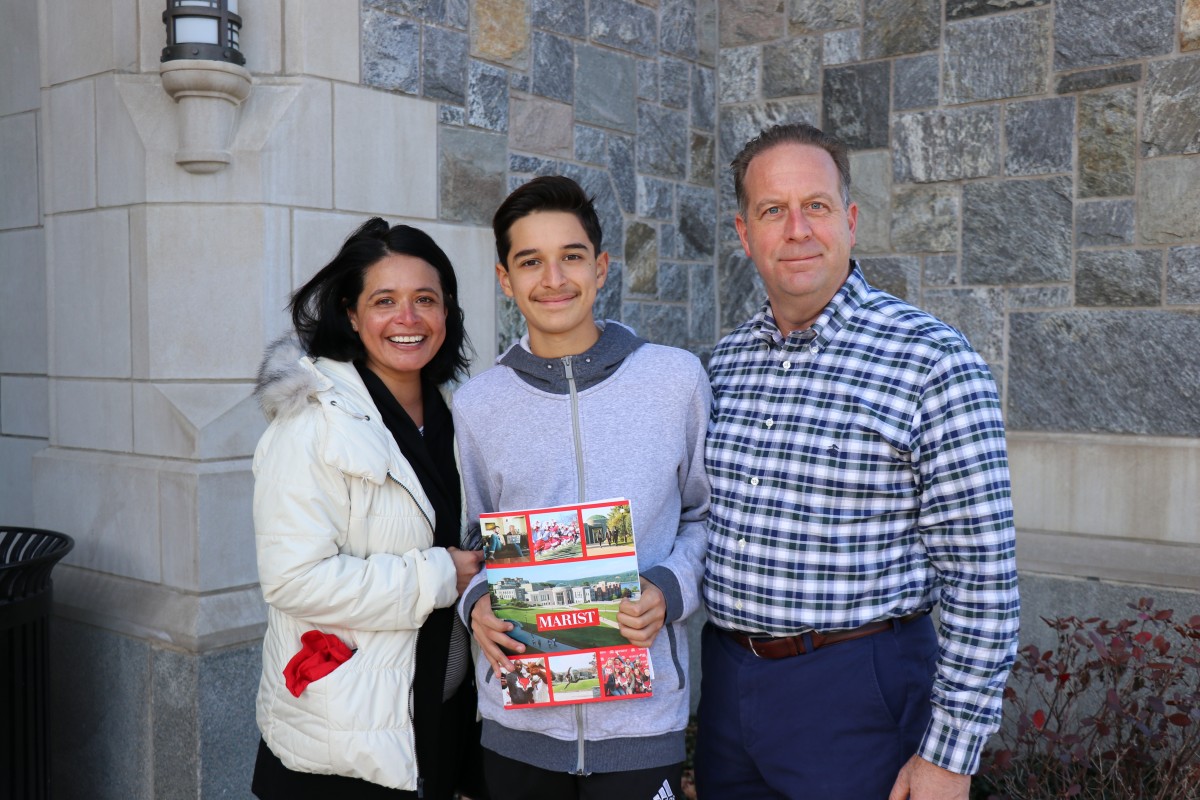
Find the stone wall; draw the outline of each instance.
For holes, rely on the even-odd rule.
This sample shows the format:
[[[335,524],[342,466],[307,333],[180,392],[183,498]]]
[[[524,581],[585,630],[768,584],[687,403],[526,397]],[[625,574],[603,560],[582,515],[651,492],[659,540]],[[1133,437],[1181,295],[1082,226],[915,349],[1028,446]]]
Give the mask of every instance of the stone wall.
[[[42,122],[39,82],[38,10],[35,3],[9,3],[0,33],[0,162],[0,294],[0,464],[21,465],[22,469],[3,470],[0,482],[0,525],[32,523],[32,475],[28,467],[34,454],[46,446],[50,430],[46,308],[47,286],[45,243],[40,205],[38,132]]]
[[[714,169],[716,129],[716,2],[707,0],[362,0],[362,84],[435,100],[439,110],[438,162],[440,219],[486,225],[509,190],[539,174],[566,174],[576,179],[596,199],[613,268],[600,300],[600,315],[628,322],[649,339],[705,353],[716,337],[714,266],[717,220]],[[523,329],[514,305],[497,293],[499,312],[497,347],[503,350]]]
[[[213,176],[192,176],[176,167],[177,115],[158,78],[162,0],[100,0],[84,4],[14,0],[0,37],[0,503],[0,523],[52,527],[76,536],[77,548],[56,570],[53,672],[56,797],[244,797],[256,734],[251,709],[263,614],[251,547],[249,454],[263,423],[249,394],[260,347],[285,324],[282,302],[365,216],[377,213],[429,229],[457,263],[481,363],[520,331],[516,314],[495,292],[487,223],[507,190],[536,174],[566,172],[597,196],[616,270],[601,309],[654,339],[703,353],[762,302],[761,284],[735,244],[731,185],[722,164],[766,123],[785,120],[815,121],[853,142],[854,195],[861,208],[857,252],[873,281],[959,325],[994,366],[1005,392],[1023,571],[1056,575],[1030,582],[1026,613],[1057,613],[1065,596],[1085,606],[1148,593],[1119,582],[1168,587],[1184,600],[1199,591],[1200,323],[1200,0],[741,0],[241,0],[252,94],[241,110],[232,166]]]
[[[1200,435],[1200,402],[1169,408],[1185,387],[1200,385],[1200,360],[1191,344],[1200,332],[1200,120],[1200,50],[1194,27],[1199,5],[1189,2],[1181,15],[1174,0],[1119,4],[1081,0],[904,0],[721,3],[720,66],[721,163],[725,165],[749,135],[765,124],[787,120],[813,123],[846,140],[854,150],[854,195],[861,208],[857,253],[873,281],[959,326],[989,360],[1005,387],[1010,423],[1015,428]],[[745,319],[760,292],[751,292],[745,303],[731,302],[730,288],[747,284],[749,270],[730,226],[722,225],[720,276],[723,330]],[[722,172],[722,220],[733,216],[732,185]],[[1094,383],[1118,384],[1108,404],[1096,408]],[[1153,375],[1172,384],[1152,397],[1136,391]]]
[[[719,164],[726,164],[750,135],[771,122],[804,121],[823,127],[852,145],[853,195],[860,207],[856,254],[871,282],[926,309],[962,330],[991,365],[1002,390],[1009,430],[1022,569],[1199,589],[1200,533],[1190,509],[1200,481],[1200,265],[1200,1],[1145,0],[1135,3],[1075,0],[754,0],[719,4]],[[763,293],[730,225],[735,206],[727,170],[720,173],[719,327],[729,330],[753,312]]]
[[[75,537],[75,549],[54,570],[50,721],[55,798],[245,797],[255,750],[254,693],[266,611],[257,579],[251,513],[251,456],[265,423],[251,390],[264,346],[287,327],[287,296],[333,255],[348,233],[372,215],[417,225],[431,232],[463,271],[462,300],[473,339],[489,344],[495,329],[489,230],[484,226],[438,218],[437,103],[361,85],[359,0],[241,0],[251,93],[236,112],[229,166],[212,174],[188,173],[175,162],[184,120],[159,75],[164,33],[162,0],[101,0],[75,5],[49,0],[13,0],[0,27],[0,301],[0,524],[51,528]]]

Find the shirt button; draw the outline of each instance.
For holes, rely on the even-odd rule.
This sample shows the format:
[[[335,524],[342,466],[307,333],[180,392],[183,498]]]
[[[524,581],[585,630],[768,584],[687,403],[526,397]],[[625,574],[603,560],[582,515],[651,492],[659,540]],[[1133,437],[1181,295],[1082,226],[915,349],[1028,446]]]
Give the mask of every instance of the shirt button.
[[[744,549],[746,545],[746,541],[743,539],[739,539],[738,541],[738,545],[739,549]]]
[[[749,481],[751,485],[755,486],[759,485],[760,480],[756,477],[752,477]]]
[[[791,363],[790,361],[786,360],[782,362],[781,367],[786,370],[786,369],[790,369]]]
[[[743,607],[743,603],[740,600],[735,603],[735,608],[740,611]]]
[[[764,426],[767,428],[772,428],[774,424],[774,423],[773,419],[768,419],[764,421]]]
[[[809,349],[812,354],[818,354],[820,351],[820,347],[816,345],[812,345]]]

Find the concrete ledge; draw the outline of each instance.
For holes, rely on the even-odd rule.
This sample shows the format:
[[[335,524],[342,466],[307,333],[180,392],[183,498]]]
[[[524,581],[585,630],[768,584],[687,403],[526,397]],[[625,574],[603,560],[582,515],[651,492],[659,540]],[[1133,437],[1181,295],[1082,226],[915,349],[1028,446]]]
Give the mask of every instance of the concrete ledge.
[[[257,584],[209,594],[183,593],[161,585],[142,582],[63,564],[54,569],[54,613],[62,617],[141,639],[162,642],[187,651],[196,653],[259,640],[265,631],[266,607]]]
[[[1060,531],[1109,538],[1200,546],[1200,491],[1200,439],[1127,435],[1074,434],[1010,431],[1008,437],[1015,520],[1019,530]]]
[[[1200,591],[1200,547],[1183,544],[1165,543],[1128,538],[1104,537],[1048,531],[1017,529],[1017,559],[1019,572],[1085,578],[1187,590]]]

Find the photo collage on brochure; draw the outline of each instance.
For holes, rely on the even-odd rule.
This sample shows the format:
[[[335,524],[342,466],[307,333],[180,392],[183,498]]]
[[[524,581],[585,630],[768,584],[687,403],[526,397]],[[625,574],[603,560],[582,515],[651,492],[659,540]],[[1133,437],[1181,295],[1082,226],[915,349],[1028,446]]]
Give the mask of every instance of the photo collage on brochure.
[[[609,701],[649,696],[652,692],[652,670],[648,650],[632,645],[620,634],[616,616],[622,600],[638,600],[641,590],[630,501],[618,499],[570,505],[480,515],[488,584],[494,613],[514,624],[508,635],[524,644],[526,650],[519,656],[508,655],[517,670],[502,675],[500,682],[505,708],[526,708]]]

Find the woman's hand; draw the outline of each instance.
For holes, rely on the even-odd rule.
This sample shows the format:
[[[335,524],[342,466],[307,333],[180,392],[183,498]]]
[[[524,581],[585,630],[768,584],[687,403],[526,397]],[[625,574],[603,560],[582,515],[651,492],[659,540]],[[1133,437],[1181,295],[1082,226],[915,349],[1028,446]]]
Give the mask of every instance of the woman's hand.
[[[471,613],[471,628],[483,654],[492,668],[496,678],[500,678],[502,670],[506,672],[515,671],[515,667],[501,648],[506,648],[523,654],[525,648],[524,644],[508,636],[507,632],[513,630],[513,623],[499,618],[495,615],[491,606],[491,596],[487,593],[475,603]]]
[[[461,595],[474,576],[479,572],[484,556],[481,550],[463,550],[450,546],[447,550],[451,556],[456,570],[456,593]]]

